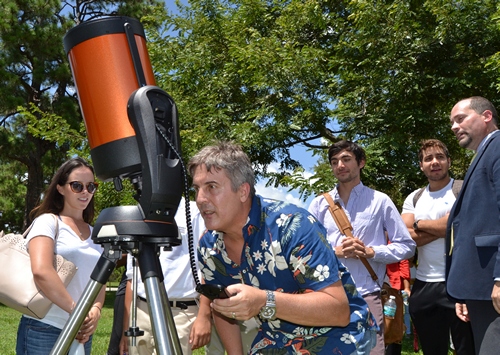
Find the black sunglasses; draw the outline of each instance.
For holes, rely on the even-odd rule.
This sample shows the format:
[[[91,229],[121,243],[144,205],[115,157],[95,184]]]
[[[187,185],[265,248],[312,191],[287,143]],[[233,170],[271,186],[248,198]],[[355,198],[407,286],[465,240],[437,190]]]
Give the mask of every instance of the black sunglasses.
[[[84,187],[85,186],[87,191],[91,194],[92,194],[97,190],[98,184],[97,182],[90,182],[85,185],[81,182],[79,181],[73,181],[68,183],[70,186],[71,190],[75,193],[80,193],[83,191]]]

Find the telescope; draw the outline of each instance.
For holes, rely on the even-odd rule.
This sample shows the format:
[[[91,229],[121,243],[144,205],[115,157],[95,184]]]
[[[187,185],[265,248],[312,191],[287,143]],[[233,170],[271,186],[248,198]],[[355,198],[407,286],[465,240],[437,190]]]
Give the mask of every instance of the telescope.
[[[182,354],[163,281],[163,275],[158,258],[159,248],[170,248],[181,244],[174,217],[181,199],[183,188],[187,191],[187,180],[180,153],[180,140],[176,105],[173,99],[155,84],[154,75],[147,50],[144,29],[138,20],[127,17],[116,16],[97,19],[82,23],[68,31],[64,38],[64,46],[69,60],[88,137],[92,159],[97,178],[103,181],[113,181],[116,190],[121,190],[123,179],[130,179],[135,190],[136,206],[117,206],[104,209],[100,214],[93,229],[92,238],[94,242],[102,245],[104,250],[82,295],[52,350],[53,355],[66,354],[92,305],[125,251],[137,258],[145,288],[157,354]],[[140,335],[140,330],[132,326],[127,335],[133,336]],[[186,209],[189,216],[189,202],[186,197]],[[195,280],[200,284],[194,271]]]

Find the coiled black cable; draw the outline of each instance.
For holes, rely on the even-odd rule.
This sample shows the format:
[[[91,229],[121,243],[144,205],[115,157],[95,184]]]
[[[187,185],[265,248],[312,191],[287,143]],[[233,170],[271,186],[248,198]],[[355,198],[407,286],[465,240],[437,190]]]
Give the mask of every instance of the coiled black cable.
[[[200,285],[200,281],[198,276],[196,264],[196,260],[194,248],[194,244],[193,229],[191,220],[191,216],[189,196],[189,190],[186,167],[179,153],[166,135],[162,130],[160,125],[156,124],[156,129],[167,143],[179,160],[183,176],[184,184],[184,190],[183,194],[185,199],[185,205],[186,223],[188,234],[188,245],[191,268],[192,274],[195,281],[196,286]]]

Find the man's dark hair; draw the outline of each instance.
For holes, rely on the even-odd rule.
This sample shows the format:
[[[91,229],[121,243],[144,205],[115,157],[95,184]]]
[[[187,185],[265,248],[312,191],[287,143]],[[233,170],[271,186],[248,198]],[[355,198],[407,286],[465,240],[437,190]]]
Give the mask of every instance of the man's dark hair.
[[[364,150],[357,144],[353,142],[345,140],[340,141],[335,143],[329,148],[328,155],[329,162],[331,162],[332,157],[336,155],[343,150],[345,150],[353,153],[355,157],[358,164],[358,166],[362,160],[366,161],[366,155]]]
[[[447,158],[450,158],[450,155],[448,149],[444,143],[439,140],[435,139],[426,139],[428,140],[424,140],[421,142],[421,146],[418,153],[418,158],[420,162],[422,162],[424,157],[424,153],[428,148],[435,147],[441,148],[445,154]]]
[[[479,96],[474,96],[469,98],[470,102],[470,106],[469,107],[477,113],[480,114],[487,110],[491,111],[493,117],[494,123],[498,128],[498,114],[496,109],[494,105],[487,99],[483,97]]]

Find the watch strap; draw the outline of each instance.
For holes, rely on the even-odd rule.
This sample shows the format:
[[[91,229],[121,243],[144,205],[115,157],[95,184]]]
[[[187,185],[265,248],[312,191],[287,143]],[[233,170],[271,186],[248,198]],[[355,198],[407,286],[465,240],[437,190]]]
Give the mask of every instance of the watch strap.
[[[275,296],[273,291],[267,290],[266,291],[266,306],[271,307],[276,307]]]

